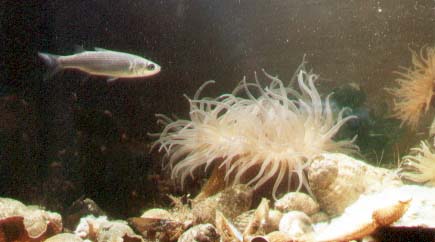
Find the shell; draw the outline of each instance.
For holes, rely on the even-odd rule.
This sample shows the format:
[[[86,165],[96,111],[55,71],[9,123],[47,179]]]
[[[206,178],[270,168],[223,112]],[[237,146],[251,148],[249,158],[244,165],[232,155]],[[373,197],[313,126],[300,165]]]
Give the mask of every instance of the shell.
[[[11,239],[9,234],[10,230],[13,230],[13,234],[19,237],[19,239],[24,241],[31,240],[42,240],[62,231],[63,226],[61,216],[56,213],[45,211],[35,206],[27,206],[20,202],[9,198],[0,198],[0,240],[7,238]]]
[[[215,220],[215,214],[217,210],[221,211],[225,217],[229,219],[233,219],[242,213],[246,211],[251,207],[252,197],[252,190],[245,185],[235,185],[235,186],[227,188],[220,192],[214,195],[196,203],[193,203],[191,212],[195,218],[195,221],[197,224],[202,223],[213,223]]]
[[[68,233],[61,233],[49,238],[43,242],[83,242],[83,240],[79,237],[76,235]]]
[[[311,215],[316,213],[319,212],[319,205],[313,198],[308,195],[304,193],[298,192],[292,192],[285,194],[282,198],[278,199],[274,204],[276,209],[284,213],[292,211],[300,211],[310,216]]]
[[[263,199],[258,208],[254,210],[250,210],[243,213],[236,217],[233,221],[235,226],[239,231],[243,231],[247,234],[251,235],[259,232],[262,233],[269,233],[273,231],[278,230],[279,225],[279,221],[280,221],[282,217],[282,213],[277,210],[268,208],[268,200]],[[255,223],[261,225],[253,231],[248,232],[247,230],[250,230]]]
[[[97,236],[97,232],[99,228],[101,223],[108,222],[108,220],[106,216],[102,216],[96,217],[92,215],[88,215],[88,216],[81,218],[79,223],[76,228],[75,232],[73,233],[81,238],[85,238],[93,240],[95,240]]]
[[[216,229],[213,225],[209,224],[200,224],[192,227],[186,231],[179,237],[178,242],[215,242],[219,241],[219,234],[218,234]]]
[[[320,211],[321,212],[318,212],[310,216],[312,222],[315,223],[325,222],[329,220],[330,219],[328,215],[324,212]]]
[[[144,240],[140,236],[135,234],[133,231],[125,222],[121,221],[110,221],[112,222],[102,223],[97,233],[97,240],[95,241],[101,241],[122,242],[126,241],[133,242],[143,242]]]
[[[143,218],[147,218],[162,219],[171,219],[173,218],[170,212],[164,209],[157,208],[153,208],[146,211],[139,217]]]
[[[244,212],[235,218],[233,221],[234,226],[240,231],[244,231],[248,224],[251,220],[253,217],[256,210],[254,209],[252,209],[245,212]]]
[[[308,179],[310,187],[318,202],[322,211],[326,212],[329,216],[336,216],[342,214],[346,207],[356,201],[361,194],[369,194],[383,189],[389,187],[397,187],[403,185],[398,175],[394,172],[387,169],[379,168],[369,165],[361,161],[352,158],[343,154],[325,154],[314,159],[307,168],[308,172]]]
[[[277,210],[271,209],[269,212],[268,224],[265,225],[265,231],[268,233],[279,229],[279,224],[283,216],[283,213]]]
[[[80,222],[75,231],[75,234],[83,239],[88,239],[92,241],[104,241],[121,242],[125,239],[129,241],[136,242],[141,242],[144,240],[140,236],[135,234],[132,229],[128,226],[126,222],[122,221],[109,221],[106,216],[96,217],[90,215],[81,219]]]
[[[250,238],[249,242],[281,242],[292,241],[290,236],[280,231],[275,231],[263,236],[258,236]]]
[[[174,241],[193,224],[193,217],[187,205],[183,204],[179,198],[169,196],[173,200],[174,206],[170,211],[164,209],[156,208],[150,209],[146,211],[139,217],[135,217],[128,219],[131,226],[141,233],[143,237],[153,240],[165,240]]]
[[[408,185],[397,189],[397,193],[404,194],[411,194],[412,199],[410,203],[409,207],[405,214],[398,220],[390,226],[397,227],[413,227],[430,228],[435,229],[435,188],[421,186],[415,185]]]
[[[149,218],[135,217],[129,219],[129,222],[134,229],[142,234],[142,236],[148,239],[162,241],[176,241],[181,234],[189,227],[191,226],[191,221],[182,222],[178,220],[171,219],[157,218]]]
[[[343,215],[337,218],[332,220],[330,225],[316,235],[316,241],[345,241],[357,239],[360,239],[371,234],[377,229],[383,226],[387,226],[393,223],[404,215],[408,208],[412,200],[412,196],[400,190],[402,188],[388,188],[380,192],[373,194],[361,196],[356,202],[346,209]]]
[[[298,211],[292,211],[283,215],[279,225],[279,231],[287,234],[292,240],[299,241],[305,241],[313,236],[313,228],[311,220],[305,213]]]
[[[229,222],[227,218],[219,211],[216,211],[216,219],[215,224],[218,232],[220,236],[220,241],[225,242],[239,242],[243,241],[243,235],[238,231],[234,225]]]
[[[243,233],[244,238],[254,235],[261,234],[265,234],[265,227],[268,223],[269,217],[269,200],[263,198],[254,213],[251,219],[247,225]]]

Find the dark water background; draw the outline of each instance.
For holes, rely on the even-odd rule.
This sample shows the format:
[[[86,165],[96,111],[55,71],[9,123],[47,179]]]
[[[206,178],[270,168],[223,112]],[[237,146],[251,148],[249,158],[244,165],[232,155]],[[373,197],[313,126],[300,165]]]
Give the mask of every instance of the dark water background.
[[[435,45],[435,0],[385,0],[381,1],[365,0],[215,0],[158,0],[26,1],[0,1],[0,36],[1,40],[0,79],[2,86],[0,113],[0,195],[44,205],[53,210],[64,211],[75,200],[82,196],[90,197],[111,214],[119,217],[134,216],[148,203],[158,203],[166,187],[160,176],[160,156],[149,152],[149,143],[154,140],[146,134],[162,130],[156,123],[155,113],[174,114],[187,118],[188,104],[182,95],[192,96],[203,82],[212,79],[217,83],[207,88],[203,95],[214,96],[231,91],[243,76],[253,77],[253,72],[263,68],[285,80],[290,78],[305,54],[309,65],[325,81],[318,87],[328,93],[333,90],[356,110],[360,110],[367,123],[354,126],[348,134],[360,134],[359,143],[369,160],[377,163],[384,152],[384,159],[391,163],[426,131],[424,127],[417,133],[398,128],[398,122],[386,118],[391,101],[383,89],[394,85],[394,71],[400,66],[410,66],[411,58],[409,48],[419,50],[423,45]],[[89,77],[74,71],[64,72],[45,82],[41,80],[46,68],[37,57],[37,51],[59,54],[72,54],[76,45],[81,45],[86,49],[100,47],[142,55],[160,64],[163,71],[155,77],[108,85],[104,78]],[[412,141],[397,148],[392,144],[397,142],[398,136]],[[346,85],[360,88],[347,92]]]

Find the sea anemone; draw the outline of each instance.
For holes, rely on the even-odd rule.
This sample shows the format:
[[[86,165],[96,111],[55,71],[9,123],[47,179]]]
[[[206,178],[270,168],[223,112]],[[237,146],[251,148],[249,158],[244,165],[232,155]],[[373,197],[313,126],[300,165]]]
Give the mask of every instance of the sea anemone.
[[[314,157],[326,152],[334,152],[351,153],[357,151],[358,147],[352,143],[356,139],[336,141],[332,139],[344,124],[355,116],[344,116],[345,109],[333,113],[330,102],[330,94],[323,102],[314,84],[318,76],[306,71],[302,66],[295,75],[300,91],[300,93],[290,86],[285,86],[281,80],[264,72],[270,83],[268,87],[262,88],[256,74],[254,83],[248,83],[245,77],[231,94],[225,94],[215,98],[198,98],[204,87],[213,81],[207,82],[199,88],[192,100],[188,98],[190,105],[190,120],[178,120],[174,121],[163,115],[157,115],[166,126],[155,144],[160,146],[160,151],[165,149],[172,172],[172,178],[180,177],[182,185],[188,175],[194,177],[194,171],[201,167],[205,170],[212,165],[226,170],[225,181],[231,180],[233,184],[242,183],[242,177],[251,169],[258,169],[256,173],[247,183],[257,188],[270,179],[275,179],[272,194],[274,198],[278,187],[284,180],[286,173],[290,182],[292,174],[297,173],[299,183],[298,190],[303,184],[310,192],[307,180],[304,173],[304,169]]]
[[[407,180],[412,181],[418,183],[423,183],[430,186],[435,186],[435,154],[432,150],[427,143],[422,141],[420,146],[412,149],[413,154],[405,156],[401,165],[401,168],[399,169],[401,177]]]
[[[392,116],[401,120],[401,125],[406,124],[415,130],[422,115],[428,111],[434,93],[435,77],[435,48],[428,47],[422,48],[419,54],[411,50],[412,54],[412,62],[413,66],[409,68],[402,67],[402,71],[395,71],[400,76],[395,81],[399,86],[396,88],[387,89],[394,97],[394,103]]]

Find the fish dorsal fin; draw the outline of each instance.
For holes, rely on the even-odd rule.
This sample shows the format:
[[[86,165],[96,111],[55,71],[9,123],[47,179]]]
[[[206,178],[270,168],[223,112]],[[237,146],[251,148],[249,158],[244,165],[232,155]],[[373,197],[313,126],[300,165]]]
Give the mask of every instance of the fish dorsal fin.
[[[94,47],[94,50],[97,51],[110,51],[112,50],[103,49],[105,48]]]
[[[75,53],[81,53],[86,51],[83,47],[82,45],[74,45],[74,49]]]

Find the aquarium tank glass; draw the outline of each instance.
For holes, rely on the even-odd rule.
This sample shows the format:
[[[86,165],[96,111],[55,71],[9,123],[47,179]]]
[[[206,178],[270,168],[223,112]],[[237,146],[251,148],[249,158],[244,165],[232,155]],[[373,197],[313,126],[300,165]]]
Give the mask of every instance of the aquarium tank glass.
[[[371,238],[375,241],[435,241],[435,1],[389,0],[168,0],[17,1],[6,0],[0,3],[0,176],[0,241],[202,241],[347,241]]]

